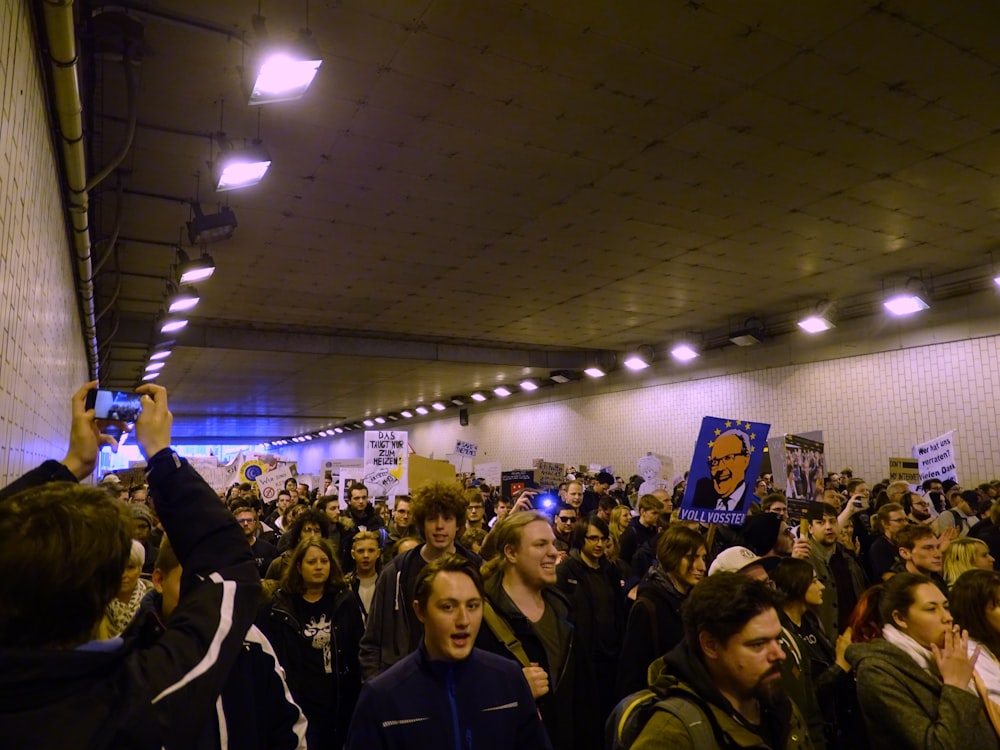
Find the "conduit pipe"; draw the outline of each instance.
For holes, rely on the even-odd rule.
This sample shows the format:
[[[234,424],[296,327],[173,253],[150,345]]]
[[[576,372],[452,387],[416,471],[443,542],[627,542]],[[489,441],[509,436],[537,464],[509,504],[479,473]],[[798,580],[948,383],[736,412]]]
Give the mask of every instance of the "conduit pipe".
[[[99,368],[91,246],[88,218],[89,204],[83,136],[82,104],[80,98],[77,63],[78,57],[72,0],[42,0],[43,14],[58,131],[66,183],[66,204],[76,265],[82,326],[91,379],[99,378]]]

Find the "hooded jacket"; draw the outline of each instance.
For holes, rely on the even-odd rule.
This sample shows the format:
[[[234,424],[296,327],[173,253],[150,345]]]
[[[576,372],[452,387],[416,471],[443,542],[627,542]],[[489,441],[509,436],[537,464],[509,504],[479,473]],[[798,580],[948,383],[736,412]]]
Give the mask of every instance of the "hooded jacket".
[[[21,748],[88,748],[193,748],[209,722],[216,721],[216,702],[241,649],[257,608],[260,580],[251,550],[234,518],[201,477],[175,452],[165,448],[149,459],[147,473],[161,523],[183,567],[180,600],[163,635],[151,645],[132,633],[120,639],[91,642],[73,650],[0,648],[0,745],[6,750]],[[76,481],[67,469],[50,460],[0,493],[0,503],[21,489],[57,480]]]
[[[649,687],[656,692],[663,693],[671,688],[692,695],[692,702],[703,711],[707,708],[711,713],[707,718],[714,729],[716,743],[707,747],[695,747],[687,727],[676,716],[664,711],[655,711],[633,745],[631,750],[659,750],[666,747],[676,750],[729,750],[736,748],[751,748],[763,750],[811,750],[813,746],[801,714],[788,697],[780,694],[770,705],[762,703],[761,708],[762,727],[773,741],[763,736],[760,729],[744,720],[714,685],[708,672],[695,653],[685,642],[654,662],[649,668]]]
[[[548,586],[541,591],[546,605],[554,610],[558,624],[560,641],[566,645],[563,664],[550,664],[544,645],[535,633],[530,622],[511,600],[502,587],[502,571],[498,571],[484,582],[487,598],[496,612],[508,625],[521,643],[530,661],[542,667],[547,672],[550,692],[536,701],[553,747],[557,750],[568,750],[586,746],[592,737],[583,735],[579,718],[597,713],[597,696],[588,667],[578,667],[579,662],[586,664],[586,658],[577,653],[569,600],[555,586]],[[476,646],[513,660],[517,659],[484,622],[477,637]]]
[[[882,639],[850,645],[845,656],[856,672],[858,698],[867,727],[871,750],[987,750],[1000,747],[1000,743],[987,717],[980,697],[966,690],[944,684],[941,679],[920,667],[908,653]]]
[[[519,667],[508,660],[474,647],[466,659],[455,662],[431,661],[422,643],[420,647],[382,674],[365,684],[351,723],[346,750],[424,750],[431,747],[446,750],[551,750],[551,744],[539,718],[534,699]]]
[[[651,663],[672,649],[684,639],[684,632],[681,617],[681,607],[687,595],[680,592],[660,568],[656,567],[650,571],[639,584],[635,601],[629,614],[623,640],[616,685],[617,696],[621,698],[647,686],[648,672]]]

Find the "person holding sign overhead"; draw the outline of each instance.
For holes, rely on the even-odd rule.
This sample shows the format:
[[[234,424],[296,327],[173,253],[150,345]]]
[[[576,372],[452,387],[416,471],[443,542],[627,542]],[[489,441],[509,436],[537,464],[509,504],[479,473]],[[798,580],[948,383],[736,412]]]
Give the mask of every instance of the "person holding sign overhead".
[[[753,496],[746,483],[746,474],[750,459],[750,437],[740,429],[730,429],[718,436],[713,443],[708,460],[710,476],[699,479],[696,485],[692,507],[696,508],[729,511],[743,510]]]

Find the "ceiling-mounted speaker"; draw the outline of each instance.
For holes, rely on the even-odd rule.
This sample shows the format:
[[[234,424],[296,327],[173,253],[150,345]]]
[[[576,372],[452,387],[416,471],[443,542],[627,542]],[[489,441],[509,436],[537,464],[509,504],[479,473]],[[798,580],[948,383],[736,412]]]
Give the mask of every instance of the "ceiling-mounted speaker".
[[[463,408],[459,410],[459,418],[461,426],[468,426],[469,423],[468,410],[469,409]]]

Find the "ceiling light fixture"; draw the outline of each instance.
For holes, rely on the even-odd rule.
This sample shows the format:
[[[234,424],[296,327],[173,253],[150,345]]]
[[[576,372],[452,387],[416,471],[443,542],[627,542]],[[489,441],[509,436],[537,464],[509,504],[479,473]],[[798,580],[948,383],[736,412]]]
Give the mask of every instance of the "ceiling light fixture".
[[[145,370],[146,372],[150,372],[157,371],[161,369],[165,366],[165,362],[152,362],[146,365]]]
[[[484,394],[480,392],[473,392],[470,397],[477,402],[482,402],[486,401],[488,397]]]
[[[756,317],[751,317],[746,320],[743,328],[733,332],[729,337],[730,342],[741,347],[746,347],[761,344],[765,338],[765,334],[764,327],[760,319]]]
[[[526,379],[520,383],[520,387],[525,391],[529,392],[537,390],[539,387],[538,383],[530,379]]]
[[[261,42],[257,57],[255,76],[248,102],[252,106],[295,100],[304,96],[314,79],[322,63],[318,45],[308,29],[303,30],[293,43],[281,45],[273,44],[268,41],[264,16],[254,15],[252,21],[257,37]]]
[[[892,296],[883,302],[884,307],[893,315],[899,317],[907,316],[928,309],[929,305],[922,297],[917,294],[909,293],[904,293]]]
[[[375,423],[372,419],[368,418],[363,420],[363,424],[364,426],[369,428],[374,427]]]
[[[339,427],[334,428],[334,433],[338,434],[338,435],[343,433],[345,428],[337,426]]]
[[[446,409],[446,405],[441,402],[432,402],[432,408],[437,411],[443,411]]]
[[[182,312],[194,308],[200,301],[200,296],[193,288],[188,286],[180,289],[168,298],[168,313]]]
[[[386,423],[386,419],[384,417],[380,416],[376,416],[375,418],[375,422],[380,425],[384,424]]]
[[[806,332],[812,334],[820,333],[831,329],[835,327],[834,323],[826,317],[822,315],[811,315],[797,322],[797,325]]]
[[[262,181],[272,163],[270,156],[260,140],[255,139],[250,145],[242,148],[224,147],[223,152],[212,166],[217,192],[221,192],[253,186]]]
[[[150,361],[156,361],[165,359],[171,355],[172,351],[170,348],[156,350],[150,354]]]
[[[408,419],[413,417],[413,412],[409,410],[405,409],[400,412],[400,416],[403,418]]]
[[[503,398],[507,397],[511,395],[511,391],[507,387],[503,386],[498,386],[492,390],[497,396]]]
[[[142,380],[145,381],[150,381],[156,379],[160,374],[159,370],[158,371],[150,372],[143,375]]]
[[[195,259],[190,259],[183,249],[178,248],[178,260],[177,271],[179,283],[183,285],[195,283],[208,279],[213,275],[216,267],[212,258],[206,253]]]
[[[430,412],[426,407],[421,405],[415,408],[416,413],[422,416],[426,415]]]
[[[691,344],[685,343],[681,343],[671,349],[671,355],[679,361],[686,362],[694,359],[698,357],[699,353]]]
[[[648,368],[651,364],[638,354],[631,354],[626,357],[623,363],[629,370],[637,371]]]
[[[392,422],[399,421],[400,415],[394,412],[386,413],[386,419]]]
[[[997,286],[1000,286],[1000,275],[997,276],[993,278],[994,281]]]
[[[550,373],[549,378],[552,381],[560,384],[564,384],[572,381],[578,379],[578,374],[572,370],[555,370]]]
[[[449,399],[452,404],[456,406],[462,406],[466,404],[465,397],[458,395],[453,396]]]
[[[164,333],[174,332],[183,329],[187,325],[189,321],[183,318],[169,317],[161,321],[160,331]]]
[[[192,245],[203,245],[231,238],[237,226],[236,216],[228,206],[222,207],[218,213],[205,215],[199,203],[195,201],[192,205],[194,217],[187,223],[188,237]]]
[[[607,373],[602,369],[595,366],[585,368],[584,372],[588,377],[593,378],[597,378],[604,377]]]

